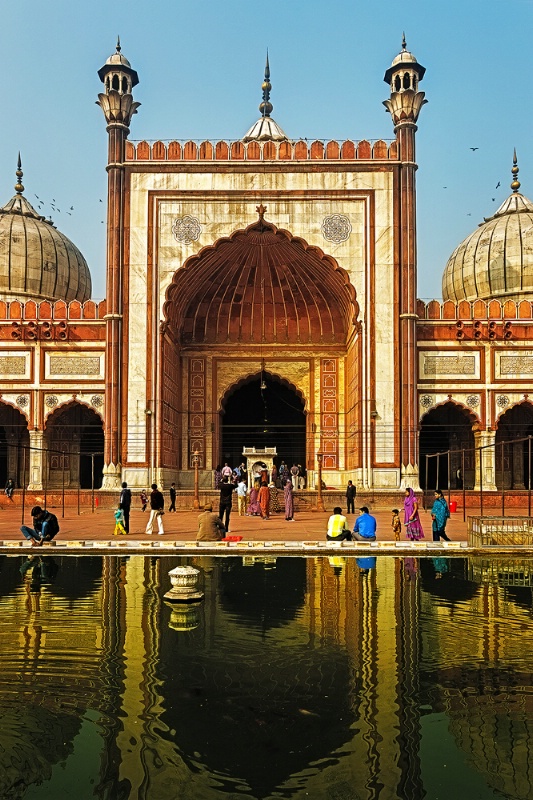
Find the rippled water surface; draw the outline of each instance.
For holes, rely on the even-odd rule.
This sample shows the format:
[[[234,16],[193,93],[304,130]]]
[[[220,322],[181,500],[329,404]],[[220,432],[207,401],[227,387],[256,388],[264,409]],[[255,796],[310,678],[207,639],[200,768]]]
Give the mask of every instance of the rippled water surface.
[[[336,800],[533,798],[533,639],[532,606],[533,562],[472,559],[235,558],[49,557],[30,559],[0,556],[0,797],[38,800],[147,798],[151,800],[199,800],[269,798],[329,798]],[[167,572],[180,563],[198,567],[204,599],[198,605],[170,606],[163,596],[170,587]]]

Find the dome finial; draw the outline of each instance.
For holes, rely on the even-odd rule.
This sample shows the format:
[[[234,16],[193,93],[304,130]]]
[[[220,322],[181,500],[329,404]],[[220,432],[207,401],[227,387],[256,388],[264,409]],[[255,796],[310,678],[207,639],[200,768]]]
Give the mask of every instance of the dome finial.
[[[519,170],[519,168],[517,165],[517,160],[516,149],[515,147],[513,157],[513,166],[511,170],[513,176],[513,180],[511,184],[511,187],[514,193],[517,193],[521,185],[517,178]]]
[[[402,50],[404,50],[405,51],[407,47],[406,42],[405,32],[403,32],[402,37]]]
[[[21,195],[25,188],[21,182],[22,176],[23,176],[23,172],[21,168],[21,157],[19,151],[18,156],[16,175],[17,177],[17,182],[14,187],[17,194]]]
[[[259,107],[259,109],[263,117],[270,117],[274,106],[270,102],[270,92],[271,90],[269,60],[268,55],[268,48],[267,51],[264,78],[262,85],[262,101]]]
[[[121,52],[120,36],[118,35],[117,37],[116,52],[119,53]]]

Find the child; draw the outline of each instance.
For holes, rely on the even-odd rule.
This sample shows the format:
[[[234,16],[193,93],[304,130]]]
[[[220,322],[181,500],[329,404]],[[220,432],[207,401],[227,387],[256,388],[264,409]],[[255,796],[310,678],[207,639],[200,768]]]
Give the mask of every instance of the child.
[[[401,523],[399,515],[399,509],[392,509],[392,520],[391,524],[394,535],[396,541],[400,541],[401,527]]]
[[[140,499],[142,507],[142,508],[143,513],[146,509],[148,502],[148,498],[146,490],[142,490],[140,493]]]
[[[114,514],[115,520],[115,524],[114,535],[118,535],[121,534],[126,535],[126,531],[124,525],[124,515],[122,505],[120,503],[117,509]]]

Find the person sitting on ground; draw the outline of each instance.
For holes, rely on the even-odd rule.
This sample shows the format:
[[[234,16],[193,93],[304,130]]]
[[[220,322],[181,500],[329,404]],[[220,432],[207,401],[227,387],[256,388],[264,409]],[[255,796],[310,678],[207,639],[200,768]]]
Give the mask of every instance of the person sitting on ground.
[[[376,541],[376,535],[377,523],[375,517],[369,514],[369,510],[367,506],[360,507],[360,516],[356,519],[353,531],[353,539],[360,541]]]
[[[31,546],[42,546],[43,542],[49,542],[56,536],[59,531],[59,523],[55,515],[39,506],[36,506],[31,509],[31,515],[33,519],[34,528],[24,525],[20,529],[25,538],[31,541]]]
[[[198,516],[198,532],[196,537],[197,541],[218,541],[224,538],[226,534],[224,524],[220,518],[212,509],[212,504],[205,504],[203,513]]]
[[[342,513],[342,507],[334,507],[333,514],[329,517],[326,538],[327,541],[352,541],[352,535],[348,527],[346,518]]]
[[[12,478],[8,479],[5,488],[5,492],[6,496],[11,500],[15,489],[15,484]]]

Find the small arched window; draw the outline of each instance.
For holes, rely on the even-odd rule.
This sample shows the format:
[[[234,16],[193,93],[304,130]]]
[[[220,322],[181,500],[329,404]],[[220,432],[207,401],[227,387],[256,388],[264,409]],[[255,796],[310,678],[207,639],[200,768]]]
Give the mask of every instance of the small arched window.
[[[112,80],[112,87],[114,90],[119,91],[120,86],[119,79],[118,75],[114,74]]]
[[[394,86],[396,91],[400,91],[401,87],[401,80],[399,76],[396,76]]]
[[[406,72],[403,77],[403,88],[405,89],[409,89],[411,85],[411,79],[410,74]]]
[[[128,81],[126,77],[123,77],[122,80],[122,92],[124,93],[128,93]]]

